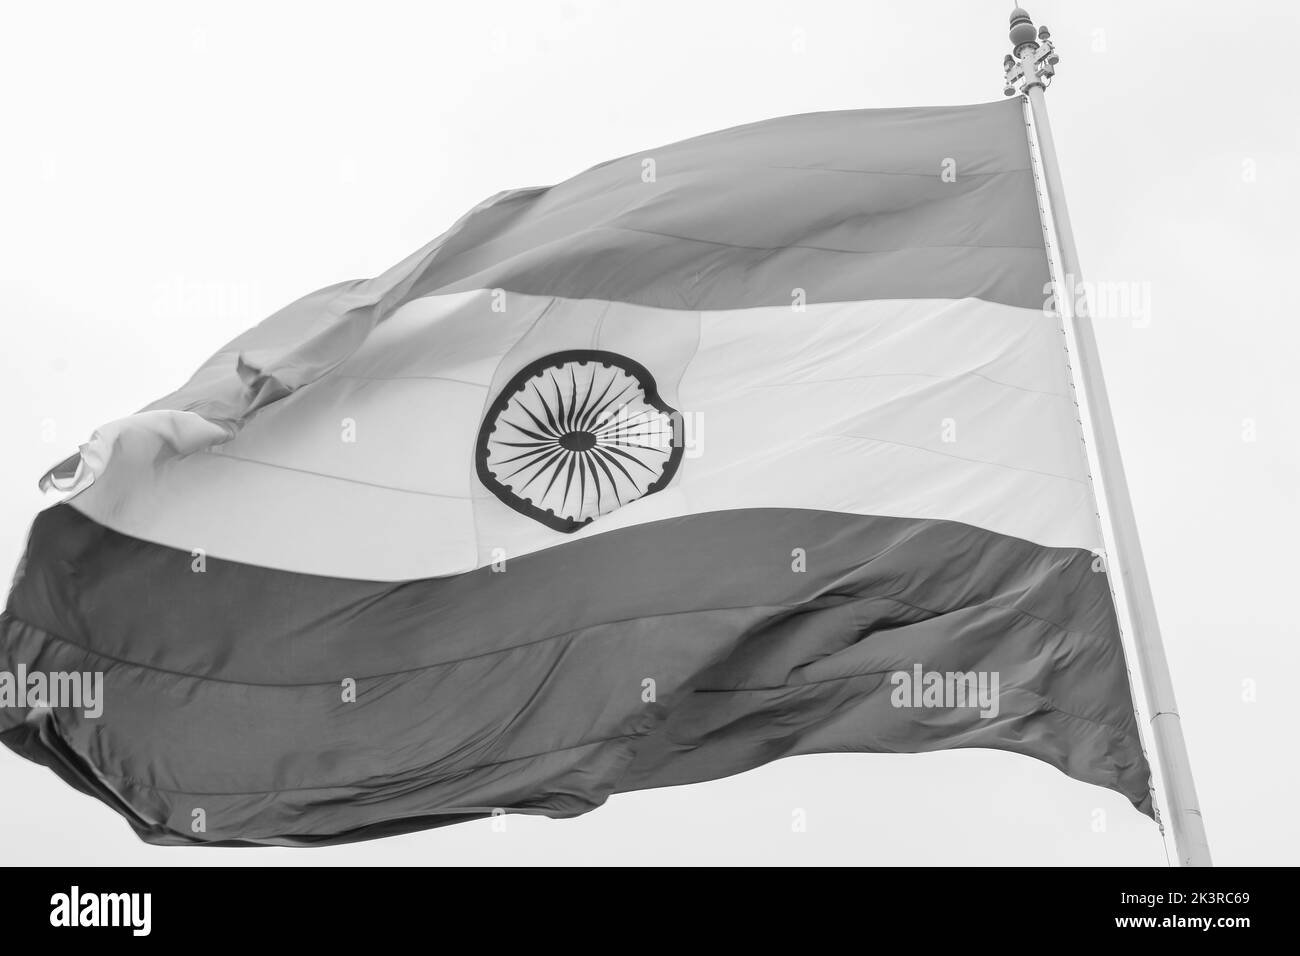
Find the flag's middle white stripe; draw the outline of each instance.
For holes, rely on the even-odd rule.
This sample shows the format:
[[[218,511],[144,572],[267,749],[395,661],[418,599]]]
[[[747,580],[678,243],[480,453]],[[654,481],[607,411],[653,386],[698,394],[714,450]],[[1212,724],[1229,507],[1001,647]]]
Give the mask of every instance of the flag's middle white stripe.
[[[891,300],[700,312],[655,309],[632,304],[479,292],[421,298],[394,312],[339,369],[259,412],[232,441],[197,454],[159,459],[154,433],[122,429],[109,468],[72,503],[90,517],[125,534],[219,558],[313,574],[374,580],[398,580],[456,573],[608,530],[666,518],[738,508],[779,507],[958,521],[1048,546],[1098,548],[1099,532],[1058,324],[1040,311],[975,300]],[[572,349],[605,349],[631,358],[651,371],[667,404],[684,413],[687,450],[671,485],[568,534],[555,531],[505,506],[478,483],[474,463],[474,442],[486,407],[512,375],[535,358]]]

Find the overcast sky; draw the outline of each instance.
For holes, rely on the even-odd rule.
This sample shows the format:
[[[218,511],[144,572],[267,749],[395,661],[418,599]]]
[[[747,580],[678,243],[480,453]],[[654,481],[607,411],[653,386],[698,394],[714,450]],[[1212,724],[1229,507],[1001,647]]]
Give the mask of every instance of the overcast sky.
[[[948,2],[726,2],[230,3],[5,3],[0,74],[5,148],[0,151],[0,400],[5,408],[0,495],[0,565],[12,569],[41,498],[35,480],[100,425],[169,392],[222,343],[303,292],[380,272],[445,229],[474,203],[504,188],[555,183],[601,161],[701,133],[782,114],[817,110],[972,103],[1000,99],[1009,2]],[[1048,97],[1085,276],[1137,292],[1136,310],[1097,321],[1103,358],[1215,861],[1236,864],[1295,862],[1300,826],[1286,809],[1297,800],[1294,682],[1300,660],[1295,549],[1288,540],[1300,526],[1300,452],[1297,314],[1288,286],[1297,269],[1297,131],[1292,57],[1275,48],[1300,34],[1294,2],[1039,2],[1029,12],[1051,28],[1063,60]],[[979,750],[916,756],[839,755],[795,758],[719,782],[619,797],[582,819],[508,818],[505,833],[481,822],[358,845],[309,851],[160,849],[143,845],[113,812],[8,751],[0,752],[0,842],[6,863],[426,863],[647,862],[1164,864],[1157,829],[1117,794],[1074,781],[1027,757]],[[792,832],[795,811],[805,812],[807,832]]]

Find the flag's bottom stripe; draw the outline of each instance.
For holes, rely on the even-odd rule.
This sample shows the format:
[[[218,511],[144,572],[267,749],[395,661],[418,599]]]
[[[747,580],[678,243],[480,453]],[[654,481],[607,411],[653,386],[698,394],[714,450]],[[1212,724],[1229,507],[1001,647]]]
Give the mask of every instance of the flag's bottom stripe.
[[[611,793],[720,778],[792,754],[834,751],[915,752],[961,747],[1006,749],[1045,760],[1075,778],[1117,790],[1150,813],[1148,782],[1106,578],[1087,551],[1048,548],[957,523],[781,509],[738,510],[689,516],[613,531],[455,577],[392,584],[317,577],[211,560],[112,532],[64,505],[41,514],[0,628],[0,673],[103,674],[102,716],[86,716],[87,707],[0,707],[2,740],[113,806],[150,842],[304,844],[358,839],[449,823],[504,810],[570,817],[600,805]],[[902,695],[895,676],[919,666],[924,673],[971,673],[998,682],[997,711]]]

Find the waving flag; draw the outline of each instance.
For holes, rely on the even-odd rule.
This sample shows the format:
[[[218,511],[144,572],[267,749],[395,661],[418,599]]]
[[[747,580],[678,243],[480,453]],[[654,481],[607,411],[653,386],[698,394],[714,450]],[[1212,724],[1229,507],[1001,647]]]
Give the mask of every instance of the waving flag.
[[[1059,319],[1044,309],[1048,267],[1019,103],[967,107],[829,112],[764,121],[608,162],[554,187],[504,192],[474,209],[443,236],[377,278],[334,285],[295,302],[217,352],[178,392],[108,425],[43,481],[73,496],[38,516],[0,628],[0,671],[102,676],[102,713],[54,700],[0,708],[3,741],[118,809],[148,842],[304,844],[364,838],[508,811],[571,817],[619,792],[721,778],[794,753],[999,748],[1043,759],[1077,779],[1117,790],[1150,813],[1149,788],[1110,591]]]

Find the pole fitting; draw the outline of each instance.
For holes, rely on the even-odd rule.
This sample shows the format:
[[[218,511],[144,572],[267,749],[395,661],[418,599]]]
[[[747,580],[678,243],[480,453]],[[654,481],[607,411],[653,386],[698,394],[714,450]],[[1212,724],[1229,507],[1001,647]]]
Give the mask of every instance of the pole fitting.
[[[1036,30],[1031,18],[1023,8],[1017,7],[1011,12],[1009,37],[1013,52],[1004,56],[1004,95],[1009,96],[1026,93],[1029,89],[1036,86],[1045,89],[1051,82],[1059,56],[1054,49],[1048,28],[1044,26]]]

